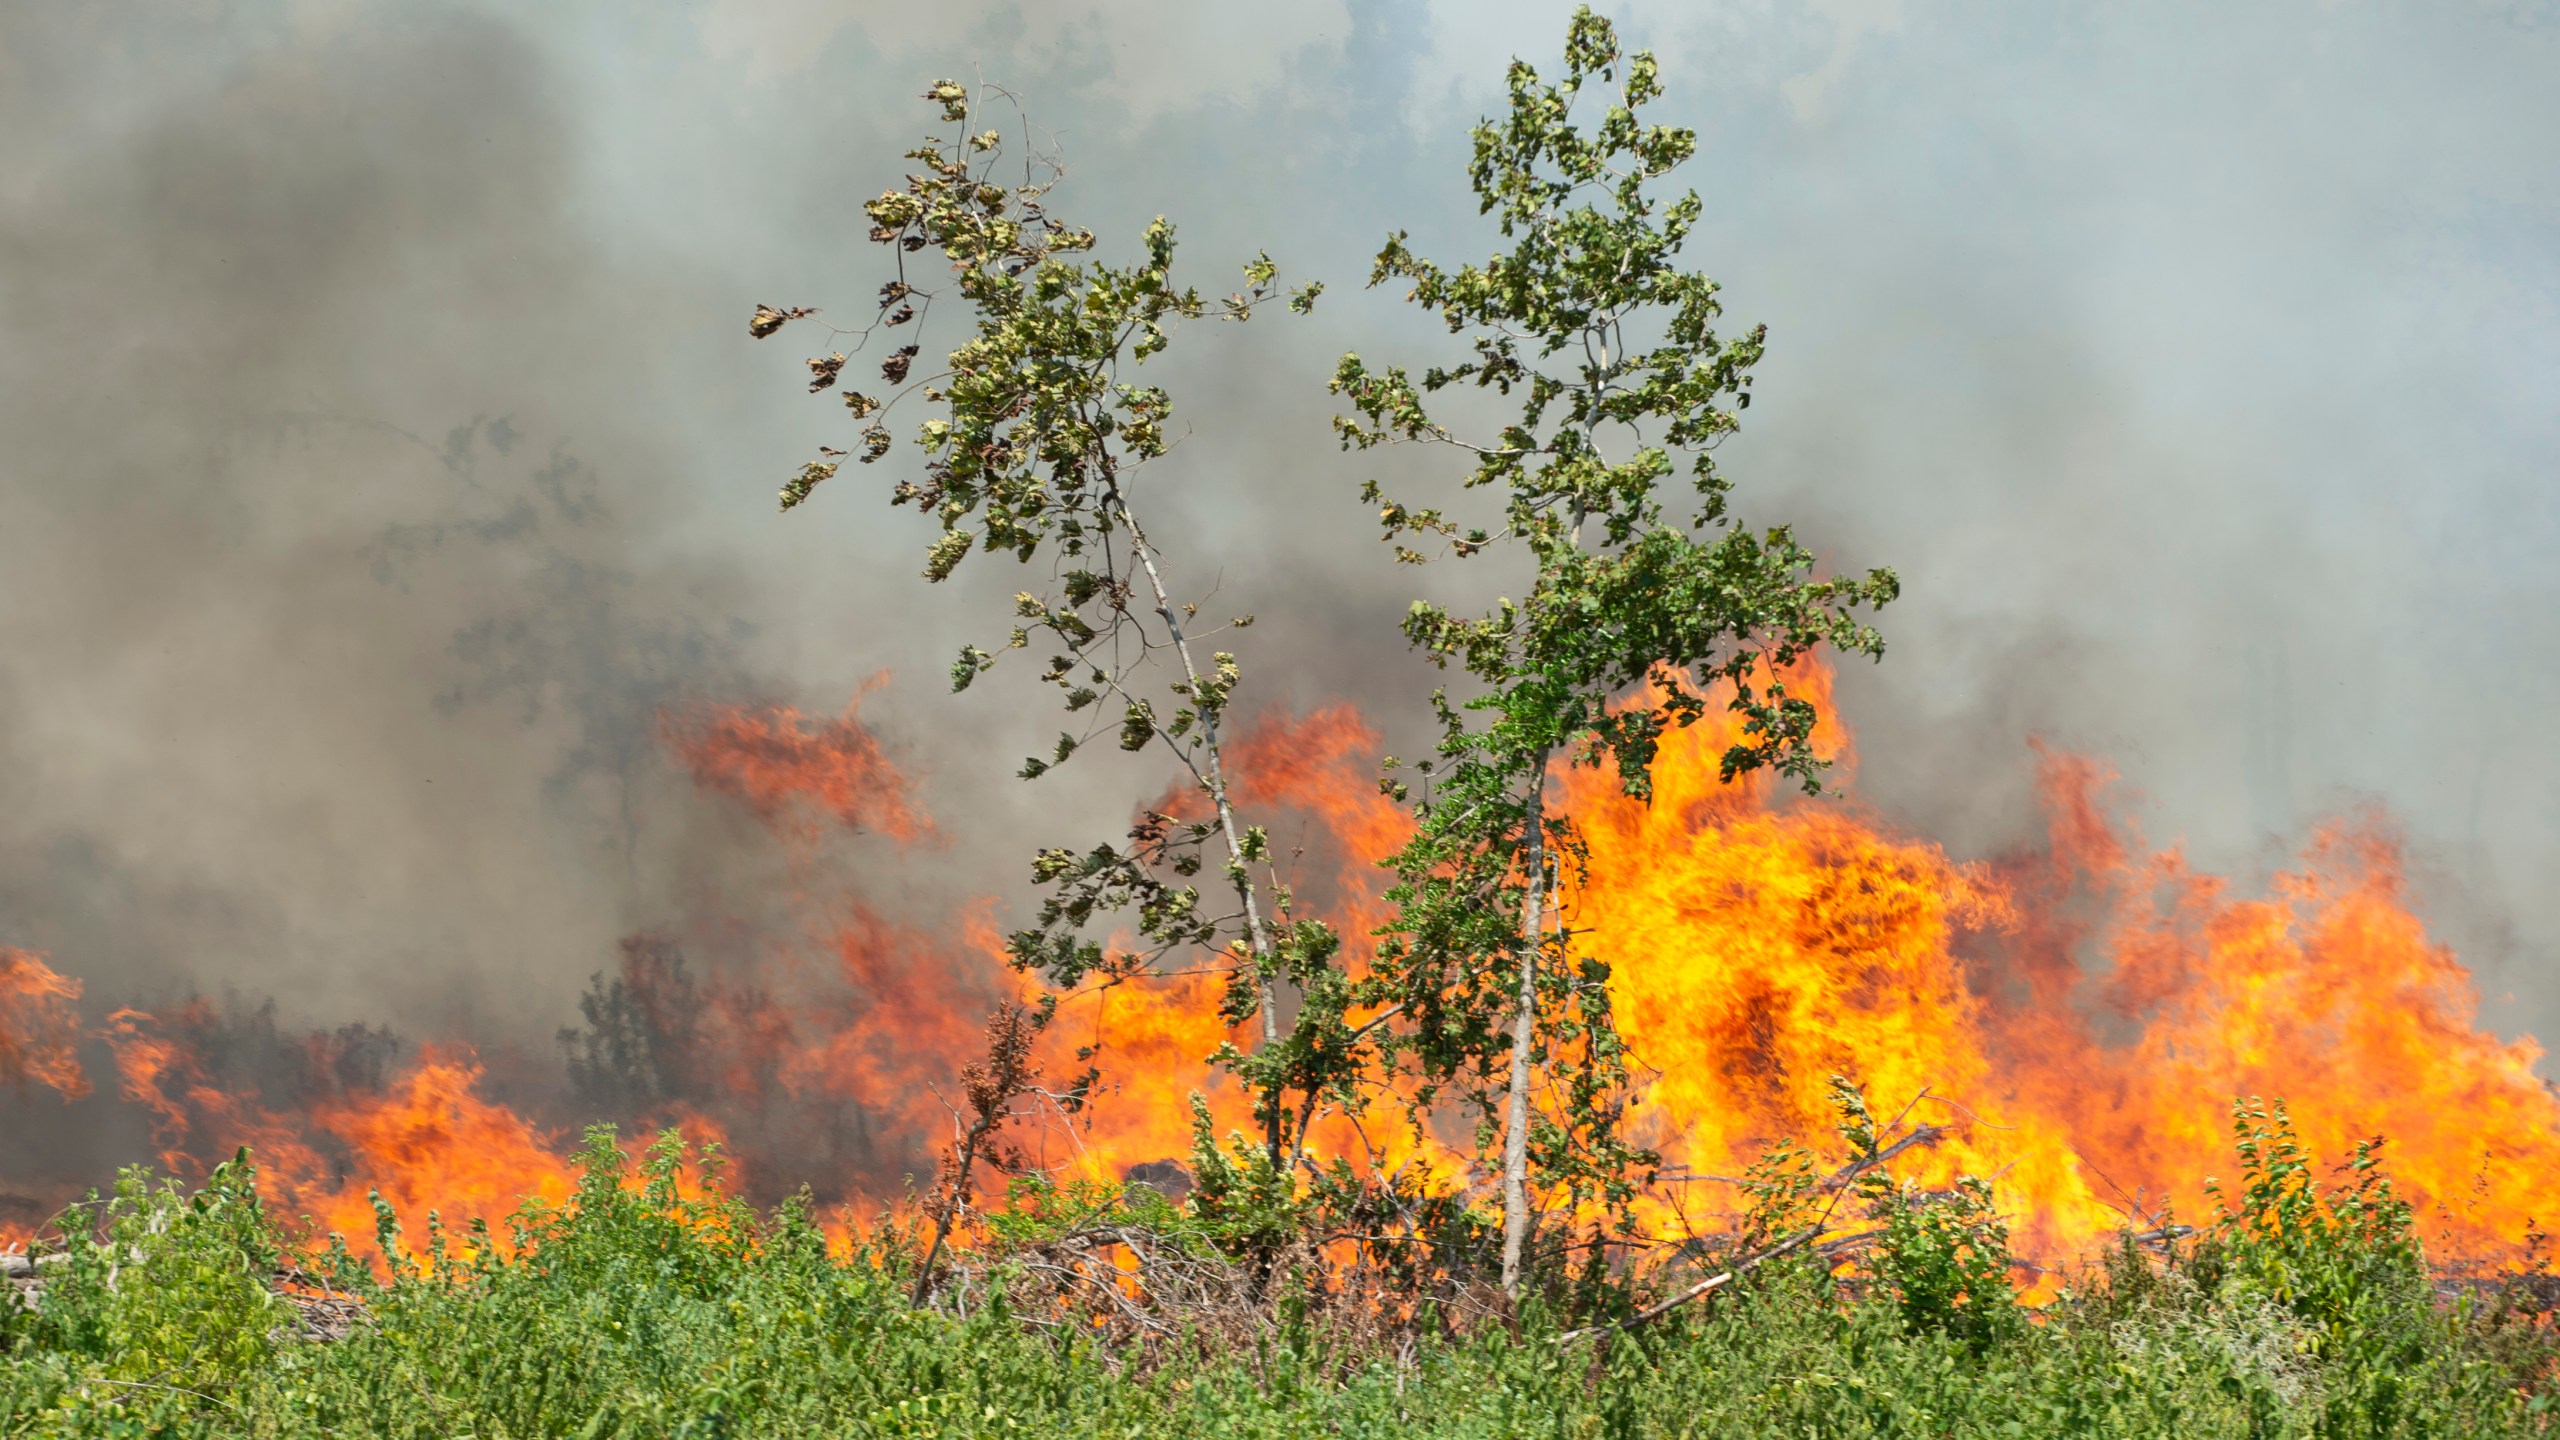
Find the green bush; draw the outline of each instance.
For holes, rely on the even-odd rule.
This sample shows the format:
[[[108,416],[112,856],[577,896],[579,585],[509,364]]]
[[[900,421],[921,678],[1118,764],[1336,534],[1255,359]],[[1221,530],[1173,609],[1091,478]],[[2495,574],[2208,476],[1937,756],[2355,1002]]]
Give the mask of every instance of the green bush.
[[[263,1371],[275,1355],[274,1331],[293,1318],[266,1283],[278,1264],[275,1237],[256,1190],[247,1152],[217,1168],[191,1197],[182,1194],[172,1181],[155,1187],[139,1167],[122,1172],[109,1199],[77,1205],[58,1227],[67,1239],[49,1278],[42,1309],[16,1316],[8,1336],[15,1348],[79,1362],[93,1384],[107,1390],[223,1391]]]

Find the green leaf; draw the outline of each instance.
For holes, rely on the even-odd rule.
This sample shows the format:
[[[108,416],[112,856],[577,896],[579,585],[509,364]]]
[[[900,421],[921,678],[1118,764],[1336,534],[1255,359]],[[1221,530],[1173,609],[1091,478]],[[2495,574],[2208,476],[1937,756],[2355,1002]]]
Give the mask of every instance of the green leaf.
[[[1146,700],[1134,700],[1128,703],[1119,735],[1119,749],[1133,753],[1145,747],[1156,731],[1151,705]]]

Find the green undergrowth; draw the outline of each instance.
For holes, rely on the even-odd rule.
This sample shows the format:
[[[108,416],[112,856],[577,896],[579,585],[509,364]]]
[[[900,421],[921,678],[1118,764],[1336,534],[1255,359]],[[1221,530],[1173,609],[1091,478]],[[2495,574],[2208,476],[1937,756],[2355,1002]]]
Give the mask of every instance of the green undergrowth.
[[[2556,1351],[2523,1287],[2444,1298],[2370,1153],[2319,1177],[2277,1110],[2241,1112],[2241,1179],[2210,1223],[2166,1251],[2127,1242],[2032,1313],[1982,1279],[2002,1240],[1977,1194],[1932,1199],[1873,1186],[1880,1250],[1846,1279],[1790,1256],[1647,1325],[1572,1339],[1565,1332],[1641,1297],[1587,1298],[1560,1278],[1548,1301],[1462,1324],[1429,1311],[1388,1330],[1328,1322],[1309,1271],[1275,1274],[1256,1326],[1169,1332],[1140,1348],[1023,1306],[998,1285],[964,1315],[910,1304],[914,1275],[894,1242],[834,1255],[805,1204],[763,1215],[687,1184],[682,1145],[668,1136],[633,1170],[602,1130],[582,1157],[586,1180],[567,1206],[520,1211],[505,1232],[410,1235],[419,1272],[385,1285],[341,1246],[304,1260],[305,1275],[359,1296],[366,1314],[343,1340],[309,1340],[270,1285],[284,1242],[240,1161],[189,1192],[129,1173],[113,1196],[64,1217],[42,1305],[0,1321],[0,1436],[1009,1436],[1884,1437],[2514,1436],[2550,1434],[2539,1384]],[[981,1245],[1031,1247],[1098,1222],[1139,1225],[1205,1257],[1233,1237],[1152,1192],[1041,1193]]]

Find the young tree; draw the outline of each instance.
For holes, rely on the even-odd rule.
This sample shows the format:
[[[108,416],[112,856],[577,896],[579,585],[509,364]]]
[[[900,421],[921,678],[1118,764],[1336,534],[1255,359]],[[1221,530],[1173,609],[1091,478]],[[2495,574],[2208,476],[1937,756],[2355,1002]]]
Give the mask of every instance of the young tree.
[[[1033,1054],[1037,1036],[1055,1014],[1053,1002],[1033,1008],[1007,1002],[999,1004],[986,1022],[986,1058],[966,1064],[960,1078],[963,1107],[953,1107],[954,1137],[939,1162],[936,1182],[924,1205],[933,1227],[913,1288],[911,1303],[920,1308],[931,1295],[938,1260],[956,1222],[973,1198],[976,1165],[986,1163],[1000,1170],[1022,1170],[1028,1157],[1004,1139],[1003,1130],[1016,1116],[1013,1103],[1038,1087],[1040,1076]]]
[[[1274,296],[1277,270],[1266,255],[1245,266],[1246,289],[1215,300],[1173,282],[1174,228],[1159,216],[1144,234],[1142,256],[1125,266],[1075,259],[1095,246],[1093,232],[1057,221],[1045,206],[1061,171],[1024,138],[1011,159],[1001,129],[970,129],[1003,93],[944,80],[926,91],[946,127],[906,157],[920,168],[866,206],[872,238],[898,257],[869,326],[831,332],[863,344],[927,322],[936,303],[964,308],[972,330],[939,370],[918,373],[919,341],[896,345],[878,364],[885,395],[847,391],[843,404],[863,427],[856,459],[875,463],[893,450],[888,413],[912,401],[926,409],[911,438],[923,455],[921,480],[901,480],[890,498],[935,517],[942,532],[926,551],[925,578],[940,583],[977,551],[1048,566],[1043,585],[1017,593],[1008,649],[1049,648],[1041,679],[1059,689],[1072,727],[1019,771],[1034,780],[1102,734],[1129,752],[1160,744],[1182,769],[1198,805],[1193,814],[1143,813],[1122,845],[1039,851],[1032,872],[1048,893],[1034,923],[1009,937],[1012,962],[1063,988],[1139,980],[1170,954],[1200,948],[1226,957],[1228,1023],[1260,1022],[1254,1053],[1221,1052],[1254,1091],[1268,1153],[1277,1164],[1320,1093],[1339,1089],[1357,1063],[1326,1036],[1342,1009],[1334,936],[1316,921],[1294,919],[1264,831],[1237,815],[1224,739],[1226,717],[1243,675],[1234,654],[1210,645],[1251,616],[1209,623],[1176,595],[1165,548],[1140,515],[1141,476],[1168,451],[1169,393],[1136,377],[1184,320],[1244,321]],[[781,507],[792,510],[838,471],[844,451],[828,448],[782,488]],[[1134,910],[1138,948],[1110,953],[1088,933],[1098,920]],[[808,360],[813,394],[834,388],[849,360],[842,350]],[[951,670],[960,691],[995,664],[995,654],[971,644]],[[749,331],[761,338],[816,312],[758,306]],[[909,271],[907,257],[931,247],[948,262],[939,282]],[[1290,1030],[1280,1026],[1281,985],[1294,983],[1306,997]],[[1195,881],[1207,867],[1232,906],[1221,910]],[[1321,287],[1310,283],[1287,300],[1303,314]]]
[[[1613,767],[1625,793],[1645,798],[1660,735],[1701,719],[1709,686],[1727,685],[1745,737],[1721,758],[1725,779],[1767,768],[1817,789],[1816,707],[1786,688],[1784,669],[1818,645],[1879,657],[1883,640],[1854,613],[1896,596],[1893,573],[1816,581],[1812,556],[1784,527],[1755,532],[1736,523],[1712,450],[1736,427],[1766,330],[1720,338],[1718,285],[1677,262],[1703,207],[1694,190],[1665,203],[1656,184],[1695,151],[1694,133],[1637,118],[1662,91],[1651,54],[1622,55],[1611,24],[1583,7],[1569,23],[1563,79],[1551,84],[1516,59],[1509,71],[1510,114],[1474,130],[1473,187],[1508,245],[1482,264],[1446,269],[1412,252],[1400,232],[1378,254],[1370,284],[1410,280],[1410,298],[1467,338],[1471,359],[1419,376],[1345,355],[1332,382],[1356,413],[1335,421],[1345,449],[1416,440],[1454,445],[1475,457],[1464,485],[1505,495],[1500,520],[1479,528],[1364,488],[1400,561],[1424,563],[1423,543],[1459,559],[1515,545],[1534,563],[1525,598],[1468,618],[1416,601],[1403,630],[1437,667],[1458,666],[1477,686],[1461,705],[1438,691],[1440,771],[1416,806],[1416,835],[1394,858],[1396,913],[1369,977],[1366,999],[1404,1007],[1393,1045],[1418,1076],[1417,1107],[1453,1092],[1479,1114],[1479,1146],[1501,1133],[1504,1289],[1517,1295],[1533,1216],[1532,1174],[1572,1199],[1622,1204],[1645,1157],[1622,1136],[1623,1051],[1608,1013],[1607,972],[1557,906],[1587,858],[1571,822],[1547,798],[1555,761]],[[1516,403],[1518,416],[1488,439],[1466,440],[1434,418],[1428,396],[1466,385]],[[1662,491],[1684,460],[1693,498],[1675,515]],[[1603,110],[1589,132],[1574,123],[1588,87]]]

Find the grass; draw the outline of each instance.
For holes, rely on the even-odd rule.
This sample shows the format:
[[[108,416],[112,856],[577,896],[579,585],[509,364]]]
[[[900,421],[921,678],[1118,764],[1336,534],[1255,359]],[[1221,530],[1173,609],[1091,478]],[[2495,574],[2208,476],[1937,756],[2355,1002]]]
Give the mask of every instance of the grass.
[[[188,1193],[129,1173],[112,1198],[65,1218],[43,1305],[0,1321],[0,1436],[722,1436],[1495,1437],[2524,1436],[2550,1433],[2541,1383],[2556,1350],[2526,1286],[2443,1299],[2371,1157],[2319,1185],[2278,1111],[2243,1113],[2242,1182],[2214,1223],[2162,1259],[2129,1243],[2035,1313],[1963,1286],[1998,1240],[1975,1210],[1871,1187],[1886,1240],[1853,1281],[1789,1259],[1643,1327],[1562,1343],[1560,1332],[1633,1294],[1457,1320],[1426,1305],[1395,1326],[1363,1325],[1300,1265],[1269,1269],[1253,1324],[1164,1310],[1144,1335],[1089,1323],[1034,1276],[1036,1225],[983,1235],[976,1302],[915,1309],[911,1238],[895,1234],[838,1254],[802,1205],[761,1216],[681,1177],[682,1145],[666,1138],[634,1170],[601,1131],[569,1205],[521,1211],[504,1235],[427,1233],[419,1273],[383,1285],[341,1245],[302,1257],[307,1281],[355,1293],[366,1316],[343,1340],[299,1340],[295,1312],[271,1287],[284,1246],[240,1162]],[[1215,1232],[1143,1194],[1128,1215],[1208,1262]]]

